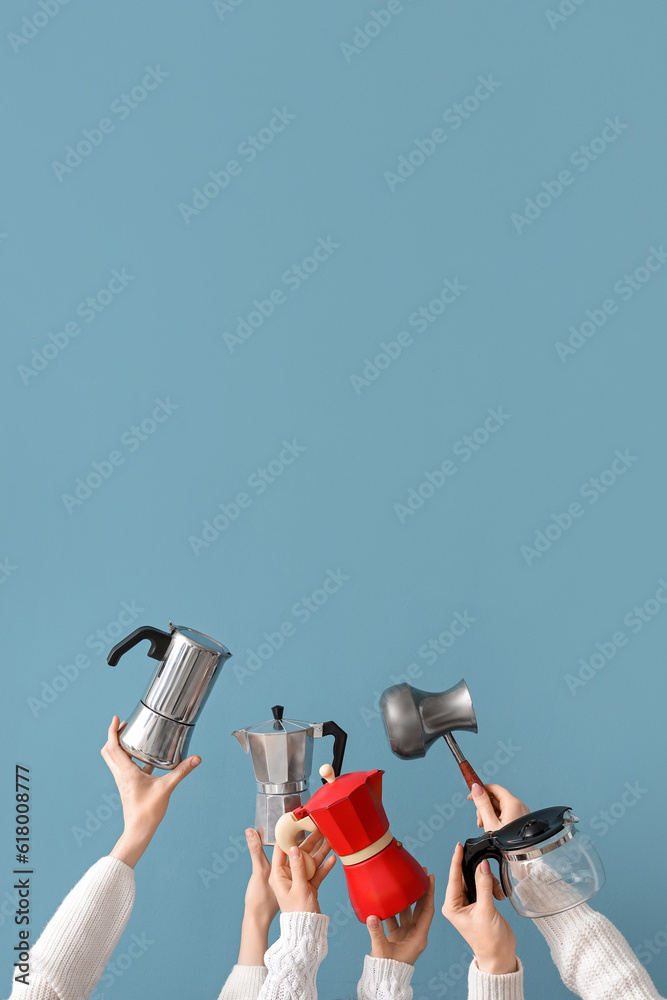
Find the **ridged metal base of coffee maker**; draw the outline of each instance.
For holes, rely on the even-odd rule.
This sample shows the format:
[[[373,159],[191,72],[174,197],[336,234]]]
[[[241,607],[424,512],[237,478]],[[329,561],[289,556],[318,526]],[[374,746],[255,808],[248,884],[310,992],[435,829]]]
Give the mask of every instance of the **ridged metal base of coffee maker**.
[[[170,770],[176,768],[183,758],[187,756],[188,745],[194,727],[173,721],[152,711],[141,702],[131,715],[119,738],[122,746],[131,756],[161,769]]]
[[[258,793],[256,800],[255,828],[261,832],[263,845],[275,845],[275,825],[281,816],[298,808],[302,804],[301,793],[284,794]]]

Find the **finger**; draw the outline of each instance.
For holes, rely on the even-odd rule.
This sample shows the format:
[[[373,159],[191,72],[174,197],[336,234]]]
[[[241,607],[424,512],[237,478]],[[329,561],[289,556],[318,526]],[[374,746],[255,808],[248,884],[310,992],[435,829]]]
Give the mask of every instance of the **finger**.
[[[145,773],[151,775],[152,774],[154,769],[154,765],[147,763],[140,769]]]
[[[257,831],[251,827],[245,830],[246,841],[251,858],[253,874],[260,874],[266,870],[267,859],[261,844],[261,838]]]
[[[388,946],[388,942],[380,919],[376,915],[371,915],[366,919],[366,924],[371,940],[372,946],[371,950],[377,950],[381,955]]]
[[[501,884],[498,879],[494,877],[493,893],[495,900],[502,901],[506,898],[503,890]]]
[[[399,912],[399,920],[401,927],[402,927],[412,922],[412,909],[410,906]]]
[[[396,916],[391,916],[385,920],[386,928],[388,934],[398,929],[399,924]]]
[[[289,857],[293,886],[301,890],[305,889],[308,881],[306,873],[306,866],[305,857],[299,847],[295,846],[290,848]]]
[[[290,869],[287,863],[287,856],[283,850],[276,844],[273,849],[271,861],[271,874],[268,881],[287,891],[291,886],[292,881]]]
[[[336,862],[336,855],[333,855],[325,861],[316,871],[310,881],[312,886],[317,890],[326,876],[327,876],[334,866]]]
[[[185,777],[201,763],[201,758],[198,756],[191,756],[182,761],[179,765],[160,780],[164,781],[170,793]]]
[[[481,818],[483,826],[486,831],[491,831],[497,829],[502,825],[494,809],[489,796],[483,786],[476,783],[472,786],[471,792],[474,804]]]
[[[299,846],[303,850],[312,855],[318,848],[324,839],[322,833],[318,830],[310,832]]]
[[[475,874],[475,880],[477,899],[477,910],[481,913],[490,914],[496,909],[493,900],[493,884],[494,880],[492,875],[489,861],[485,858],[478,867]]]
[[[332,849],[328,841],[323,840],[315,852],[311,852],[311,856],[318,868]]]
[[[448,881],[443,909],[443,914],[447,908],[451,911],[455,911],[467,905],[467,898],[464,892],[463,883],[462,865],[463,857],[463,848],[461,844],[457,843],[450,866]]]
[[[429,926],[434,914],[434,903],[435,877],[432,873],[429,877],[429,887],[415,905],[413,915],[413,921],[416,927],[420,927],[424,924]]]

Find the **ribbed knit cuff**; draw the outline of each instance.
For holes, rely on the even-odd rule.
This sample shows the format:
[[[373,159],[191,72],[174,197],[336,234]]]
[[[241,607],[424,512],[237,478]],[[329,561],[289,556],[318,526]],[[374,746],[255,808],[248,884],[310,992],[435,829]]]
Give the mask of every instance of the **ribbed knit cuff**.
[[[280,914],[280,921],[281,937],[287,947],[292,948],[298,944],[319,955],[323,958],[327,952],[327,934],[329,918],[326,914],[307,912],[289,912]]]
[[[413,965],[390,959],[365,955],[361,984],[364,984],[360,995],[393,1000],[410,1000],[413,991],[410,985],[414,970]]]
[[[268,974],[265,966],[246,966],[237,964],[233,966],[220,994],[219,1000],[256,1000]]]
[[[472,960],[469,971],[468,981],[469,989],[468,1000],[524,1000],[523,985],[523,966],[517,958],[518,970],[513,973],[498,975],[487,974],[479,970],[476,960]]]

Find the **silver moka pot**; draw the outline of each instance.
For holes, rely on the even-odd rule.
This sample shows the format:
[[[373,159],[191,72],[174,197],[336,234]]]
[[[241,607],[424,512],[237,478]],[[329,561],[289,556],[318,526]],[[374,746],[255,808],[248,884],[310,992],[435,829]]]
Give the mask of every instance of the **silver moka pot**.
[[[170,770],[175,768],[187,754],[188,745],[196,722],[223,664],[232,655],[225,647],[208,636],[188,628],[173,626],[170,621],[169,632],[148,626],[138,628],[112,648],[107,657],[108,664],[115,666],[124,654],[142,640],[150,640],[148,656],[161,661],[141,700],[130,716],[120,735],[120,743],[131,756],[160,769]]]
[[[279,818],[297,808],[309,798],[308,781],[312,767],[313,739],[329,735],[334,736],[333,769],[335,775],[340,776],[347,735],[334,721],[312,724],[307,722],[283,718],[283,706],[277,705],[272,708],[274,719],[232,733],[252,759],[257,785],[255,828],[259,831],[264,844],[275,844],[275,825]]]

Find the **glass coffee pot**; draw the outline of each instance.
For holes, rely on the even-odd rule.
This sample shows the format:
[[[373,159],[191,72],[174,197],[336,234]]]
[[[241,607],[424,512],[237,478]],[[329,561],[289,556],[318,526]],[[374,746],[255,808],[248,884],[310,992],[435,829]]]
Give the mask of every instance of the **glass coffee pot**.
[[[528,814],[496,830],[466,841],[464,848],[463,871],[469,902],[476,900],[475,869],[484,858],[495,859],[499,862],[502,889],[519,915],[533,919],[557,914],[587,901],[600,890],[605,880],[604,868],[595,848],[587,835],[574,827],[579,821],[570,808],[561,806],[542,809]]]

